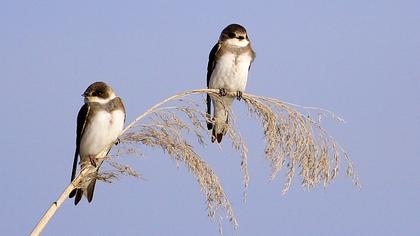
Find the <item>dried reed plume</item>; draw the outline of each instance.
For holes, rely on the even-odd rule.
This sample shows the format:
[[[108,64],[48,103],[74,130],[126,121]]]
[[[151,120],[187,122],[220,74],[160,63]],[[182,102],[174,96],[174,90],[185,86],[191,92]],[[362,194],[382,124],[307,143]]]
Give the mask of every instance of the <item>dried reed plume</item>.
[[[321,183],[326,185],[337,176],[341,160],[343,155],[347,163],[347,175],[351,177],[355,185],[359,186],[357,176],[353,170],[351,160],[335,139],[326,132],[315,119],[300,113],[298,109],[314,109],[325,116],[329,115],[336,119],[342,120],[329,111],[310,107],[302,107],[275,99],[243,93],[242,98],[252,116],[257,117],[261,122],[266,143],[265,150],[265,157],[271,164],[271,179],[274,179],[283,166],[287,166],[287,179],[282,192],[286,193],[297,170],[302,179],[302,185],[306,187],[313,187]],[[137,154],[142,145],[161,149],[179,165],[183,164],[193,174],[206,198],[208,216],[212,219],[222,219],[224,210],[229,220],[236,230],[238,225],[231,205],[222,187],[218,177],[214,172],[193,148],[191,141],[196,140],[199,144],[204,145],[210,140],[209,133],[205,126],[206,118],[203,107],[187,97],[196,94],[209,94],[218,99],[219,90],[209,89],[198,89],[177,94],[160,102],[138,117],[124,129],[119,139],[118,151],[117,155],[126,154]],[[31,235],[38,235],[67,197],[70,192],[88,177],[83,169],[75,179],[66,189],[56,202],[54,202],[34,229]],[[241,137],[236,130],[235,119],[229,119],[229,128],[228,132],[233,148],[242,156],[241,169],[243,173],[243,182],[246,190],[249,180],[247,158],[247,147]],[[107,157],[106,161],[113,168],[94,177],[109,183],[122,174],[142,178],[132,167],[117,163],[114,158]],[[236,96],[236,93],[228,92],[227,96]],[[228,109],[230,117],[234,114]]]
[[[333,113],[327,110],[311,107],[304,107],[280,101],[276,99],[252,95],[244,95],[244,100],[251,115],[255,115],[260,119],[263,129],[266,142],[265,151],[265,158],[270,162],[271,168],[271,181],[275,178],[286,163],[287,169],[287,179],[283,188],[283,194],[287,192],[296,173],[296,168],[300,169],[299,174],[302,179],[302,185],[307,188],[314,187],[321,182],[325,186],[338,175],[340,164],[343,155],[347,163],[347,169],[346,173],[352,180],[355,186],[360,187],[358,176],[354,173],[352,162],[345,150],[320,125],[321,116],[330,116],[340,122],[344,122],[344,120]],[[315,120],[311,116],[300,113],[296,108],[310,110],[314,110],[318,112],[319,119]]]

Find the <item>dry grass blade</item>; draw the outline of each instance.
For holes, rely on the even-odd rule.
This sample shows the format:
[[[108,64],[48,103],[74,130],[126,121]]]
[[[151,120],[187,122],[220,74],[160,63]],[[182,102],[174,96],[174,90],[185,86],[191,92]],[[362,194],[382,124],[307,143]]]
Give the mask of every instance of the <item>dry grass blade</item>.
[[[194,151],[193,146],[189,143],[195,138],[200,145],[205,145],[208,139],[208,132],[205,126],[205,115],[201,110],[201,106],[191,100],[183,98],[184,96],[180,95],[175,97],[148,111],[148,115],[143,119],[129,125],[130,128],[120,138],[121,144],[132,146],[138,144],[152,148],[160,148],[179,165],[185,165],[187,168],[195,177],[200,187],[201,191],[205,194],[208,212],[208,216],[214,220],[223,216],[221,210],[225,209],[228,219],[236,229],[238,225],[233,210],[230,203],[225,194],[218,178],[214,172],[200,156]],[[173,106],[166,106],[168,102],[175,103]]]
[[[285,166],[287,167],[287,179],[282,192],[287,192],[298,169],[302,180],[302,185],[309,188],[322,183],[326,185],[337,176],[343,155],[347,163],[346,174],[351,177],[355,185],[359,186],[358,178],[353,169],[352,161],[340,145],[320,126],[319,122],[299,112],[298,109],[309,109],[318,111],[321,117],[328,115],[342,121],[330,111],[309,107],[301,107],[297,105],[286,103],[276,99],[252,95],[243,93],[242,98],[249,110],[251,115],[255,115],[261,122],[266,143],[265,150],[265,156],[271,166],[271,179],[275,178],[279,171]],[[193,174],[206,198],[208,213],[209,218],[220,220],[223,215],[221,211],[225,212],[230,221],[236,229],[238,225],[231,205],[224,191],[216,174],[198,154],[190,143],[191,139],[188,134],[192,133],[199,144],[204,145],[209,138],[209,133],[204,125],[208,118],[201,110],[201,106],[184,98],[196,94],[208,94],[217,99],[219,95],[219,90],[205,89],[200,89],[177,94],[160,102],[138,117],[124,129],[120,137],[122,144],[127,146],[121,148],[119,145],[117,155],[138,153],[138,145],[161,149],[179,165],[183,164]],[[129,166],[120,164],[107,157],[106,162],[110,164],[113,169],[92,177],[84,169],[47,211],[33,231],[31,235],[38,235],[65,200],[70,192],[81,182],[88,178],[97,178],[106,182],[111,182],[121,174],[142,178],[134,169]],[[236,129],[235,119],[229,119],[228,135],[231,139],[233,148],[238,151],[242,158],[241,166],[245,191],[249,182],[247,155],[247,147]],[[236,96],[235,92],[228,92],[227,96]],[[173,106],[162,106],[171,102],[176,102]],[[104,152],[113,145],[113,143],[102,151]],[[234,117],[229,108],[230,117]],[[221,223],[219,228],[221,232]]]
[[[138,133],[130,133],[125,136],[124,140],[127,142],[138,142],[151,147],[160,147],[171,157],[178,163],[184,163],[197,179],[201,189],[205,193],[209,216],[213,218],[219,207],[224,207],[228,212],[229,217],[233,224],[237,226],[236,220],[229,202],[225,195],[219,180],[211,168],[200,158],[198,154],[194,152],[191,146],[178,137],[174,138],[175,133],[167,132],[159,132],[163,130],[155,129],[149,127],[144,129]]]
[[[319,118],[329,116],[339,121],[344,121],[330,111],[311,107],[302,107],[294,104],[286,103],[276,99],[252,95],[244,93],[242,97],[251,114],[259,118],[261,122],[266,142],[265,155],[271,166],[271,179],[274,179],[283,167],[287,166],[287,179],[283,188],[283,193],[287,192],[298,170],[304,187],[314,187],[321,183],[325,186],[337,176],[342,157],[347,161],[347,169],[346,174],[351,177],[355,186],[360,186],[357,176],[353,170],[352,162],[341,146],[319,125],[320,119],[316,120],[299,112],[298,109],[311,110],[317,110]],[[195,94],[208,94],[217,99],[219,94],[219,90],[201,89],[178,94],[163,101],[147,112],[142,116],[148,116],[150,120],[142,125],[136,121],[127,127],[131,129],[122,140],[129,143],[139,143],[152,147],[160,147],[178,163],[184,163],[197,179],[201,188],[206,193],[209,212],[209,216],[214,216],[215,209],[222,208],[228,209],[229,218],[234,219],[230,204],[223,193],[218,193],[215,189],[222,190],[222,188],[209,185],[207,183],[219,183],[214,174],[188,143],[185,134],[193,131],[199,144],[204,144],[208,138],[208,133],[203,125],[208,117],[200,111],[200,106],[185,97]],[[236,130],[235,119],[229,119],[229,126],[228,135],[231,139],[233,148],[239,152],[242,157],[241,168],[243,172],[243,181],[245,186],[244,197],[249,181],[247,154],[247,147]],[[177,101],[175,105],[168,107],[162,105],[172,101]],[[227,96],[234,96],[237,94],[229,91]],[[230,109],[227,109],[230,117],[234,117]],[[205,166],[201,168],[198,164]]]
[[[288,104],[276,99],[251,95],[245,95],[244,100],[249,109],[250,113],[256,115],[261,121],[264,132],[264,137],[266,141],[265,154],[266,159],[270,161],[272,172],[271,179],[274,179],[279,171],[286,165],[287,167],[287,180],[283,188],[283,193],[287,192],[295,175],[297,168],[300,168],[300,175],[302,179],[302,185],[307,188],[314,187],[320,183],[325,186],[331,182],[337,175],[342,157],[346,159],[348,166],[347,175],[351,177],[355,186],[360,187],[358,177],[353,170],[352,162],[347,154],[341,146],[320,126],[319,122],[299,112],[295,107],[306,109],[316,109],[323,117],[328,115],[340,121],[344,121],[339,117],[330,111],[311,107],[302,107],[292,104]]]
[[[227,134],[230,137],[232,144],[233,149],[237,151],[240,154],[241,158],[241,162],[240,167],[242,172],[244,188],[243,195],[244,202],[247,198],[247,189],[249,184],[250,178],[248,168],[248,149],[245,142],[242,138],[238,131],[236,129],[236,121],[235,117],[233,113],[230,109],[225,109],[228,111],[230,119],[229,120],[229,128]]]

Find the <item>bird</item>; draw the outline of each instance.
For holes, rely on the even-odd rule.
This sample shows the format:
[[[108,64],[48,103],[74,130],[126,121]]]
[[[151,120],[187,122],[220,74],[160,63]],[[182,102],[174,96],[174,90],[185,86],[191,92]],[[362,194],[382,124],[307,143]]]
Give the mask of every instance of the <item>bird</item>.
[[[76,141],[76,146],[71,177],[71,182],[75,179],[78,163],[78,159],[80,155],[80,171],[87,169],[89,174],[96,174],[101,166],[103,159],[108,153],[111,148],[111,144],[116,142],[124,127],[126,116],[125,109],[121,98],[117,97],[113,89],[104,82],[94,82],[88,87],[82,95],[84,98],[84,104],[80,109],[77,116]],[[77,205],[84,194],[89,203],[92,201],[96,180],[95,176],[82,182],[80,186],[72,191],[69,196],[71,198],[75,197],[74,205]]]
[[[206,102],[207,106],[206,118],[207,124],[207,128],[212,131],[211,141],[220,143],[228,128],[228,114],[227,110],[231,105],[235,97],[227,96],[227,92],[232,92],[236,93],[236,98],[240,100],[245,89],[247,82],[248,74],[250,67],[256,56],[245,28],[238,24],[230,24],[223,29],[221,33],[218,41],[210,51],[207,69],[207,87],[210,89],[219,89],[221,98],[207,94]],[[213,104],[213,117],[211,117],[211,104]]]

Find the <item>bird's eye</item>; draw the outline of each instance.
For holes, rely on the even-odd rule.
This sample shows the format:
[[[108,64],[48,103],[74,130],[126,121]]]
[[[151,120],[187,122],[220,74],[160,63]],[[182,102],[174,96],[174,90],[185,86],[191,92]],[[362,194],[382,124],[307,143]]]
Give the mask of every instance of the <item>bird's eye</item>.
[[[228,37],[231,38],[235,38],[236,37],[235,33],[228,33]]]
[[[96,97],[101,96],[102,92],[99,90],[95,90],[97,91],[93,91],[91,94],[91,96],[92,96]]]

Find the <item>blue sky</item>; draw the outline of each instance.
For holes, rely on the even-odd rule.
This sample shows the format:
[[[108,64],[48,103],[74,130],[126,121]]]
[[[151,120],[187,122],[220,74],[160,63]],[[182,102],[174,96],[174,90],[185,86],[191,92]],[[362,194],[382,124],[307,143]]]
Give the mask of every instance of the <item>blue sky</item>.
[[[5,235],[23,235],[28,233],[49,205],[62,191],[69,181],[74,148],[76,115],[83,102],[80,95],[89,84],[95,81],[107,81],[125,101],[129,121],[160,100],[181,91],[204,87],[208,54],[223,28],[230,23],[240,23],[247,28],[257,55],[249,76],[247,92],[276,98],[293,103],[330,109],[344,117],[347,123],[342,125],[327,121],[324,125],[350,153],[363,185],[362,190],[357,191],[343,173],[326,189],[321,187],[308,191],[301,188],[297,178],[287,194],[281,195],[285,172],[274,182],[269,182],[269,164],[264,160],[262,135],[256,121],[246,116],[243,105],[236,102],[234,108],[238,114],[239,128],[249,147],[249,163],[251,178],[247,202],[243,202],[239,155],[231,151],[229,142],[224,142],[221,151],[215,144],[199,150],[203,157],[216,171],[233,206],[240,226],[239,235],[420,235],[420,174],[419,170],[420,96],[420,1],[212,1],[207,2],[191,1],[13,1],[0,1],[0,72],[3,107],[0,119],[3,131],[1,136],[2,160],[0,231]],[[141,182],[127,177],[111,185],[102,183],[97,184],[93,204],[83,202],[75,208],[72,201],[66,201],[47,227],[43,235],[218,235],[217,226],[207,218],[204,199],[194,179],[183,166],[179,168],[160,151],[146,151],[147,155],[134,163],[134,167],[147,179]],[[224,222],[224,235],[235,235],[230,223]]]

